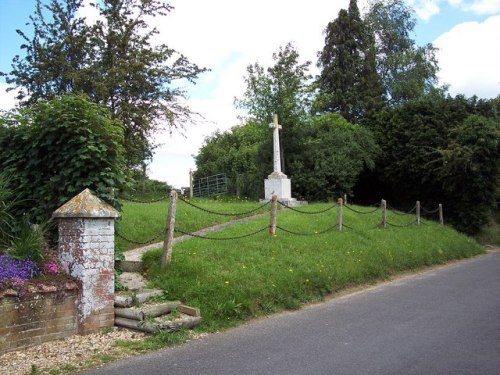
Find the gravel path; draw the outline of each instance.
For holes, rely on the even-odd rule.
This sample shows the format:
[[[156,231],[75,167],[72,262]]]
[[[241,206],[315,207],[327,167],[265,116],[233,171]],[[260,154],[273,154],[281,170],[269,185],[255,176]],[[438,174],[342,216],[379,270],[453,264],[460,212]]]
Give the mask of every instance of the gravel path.
[[[146,336],[143,333],[122,329],[116,327],[108,332],[102,332],[83,336],[77,335],[64,339],[44,343],[40,345],[24,349],[17,351],[13,351],[0,355],[0,373],[3,375],[18,375],[25,374],[30,371],[33,365],[37,367],[37,374],[45,374],[51,368],[67,365],[78,367],[90,359],[97,354],[108,354],[114,350],[118,350],[115,346],[116,340],[141,340]]]

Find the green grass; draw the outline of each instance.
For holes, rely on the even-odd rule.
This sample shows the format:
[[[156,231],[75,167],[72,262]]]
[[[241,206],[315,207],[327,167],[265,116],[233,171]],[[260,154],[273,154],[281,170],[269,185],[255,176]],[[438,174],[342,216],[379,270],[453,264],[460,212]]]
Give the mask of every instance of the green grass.
[[[367,215],[361,215],[344,210],[344,223],[353,229],[334,230],[319,234],[336,223],[336,208],[319,215],[306,215],[287,210],[279,210],[278,215],[278,225],[288,230],[311,235],[293,235],[278,229],[276,238],[270,237],[266,230],[247,238],[232,241],[194,239],[174,245],[172,261],[167,270],[162,271],[159,266],[160,249],[145,253],[144,259],[152,285],[165,290],[165,299],[181,301],[201,309],[204,321],[196,330],[215,331],[236,325],[248,319],[288,309],[296,309],[308,302],[321,300],[327,295],[351,286],[383,280],[403,271],[416,269],[482,253],[484,249],[472,239],[458,233],[449,227],[425,220],[418,226],[379,228],[380,211]],[[223,238],[244,235],[267,227],[269,219],[266,215],[208,236]],[[389,212],[388,221],[396,225],[406,225],[414,220],[413,216],[402,216]],[[311,204],[300,209],[311,211],[325,209],[329,204]],[[368,211],[368,208],[354,206],[361,211]]]
[[[117,223],[117,231],[129,239],[140,242],[149,240],[158,235],[161,234],[154,242],[158,242],[162,241],[164,237],[161,232],[166,226],[166,222],[169,200],[165,200],[155,203],[136,203],[125,201],[122,202],[122,208],[121,217]],[[179,200],[177,203],[176,216],[176,228],[186,232],[191,232],[214,225],[219,224],[240,217],[248,216],[249,215],[235,216],[224,216],[211,214],[195,208]],[[248,211],[257,208],[261,205],[257,202],[244,199],[215,199],[193,198],[188,201],[198,206],[209,209],[213,211],[225,213],[238,213]],[[143,245],[131,243],[117,236],[116,239],[116,245],[120,250],[126,251]],[[266,211],[264,209],[252,214]]]

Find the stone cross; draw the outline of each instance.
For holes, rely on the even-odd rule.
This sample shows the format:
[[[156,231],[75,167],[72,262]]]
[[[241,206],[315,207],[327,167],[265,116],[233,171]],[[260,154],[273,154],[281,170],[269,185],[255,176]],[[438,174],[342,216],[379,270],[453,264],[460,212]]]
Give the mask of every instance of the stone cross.
[[[277,114],[273,114],[273,123],[269,123],[269,127],[274,129],[273,132],[273,155],[274,173],[281,174],[281,158],[280,153],[279,134],[279,130],[282,129],[282,126],[278,124],[278,118]]]

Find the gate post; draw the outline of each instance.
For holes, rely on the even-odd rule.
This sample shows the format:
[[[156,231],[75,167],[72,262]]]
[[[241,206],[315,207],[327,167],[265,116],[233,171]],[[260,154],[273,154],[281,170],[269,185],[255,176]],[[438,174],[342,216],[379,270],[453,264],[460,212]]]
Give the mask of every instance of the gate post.
[[[76,304],[78,315],[78,333],[83,334],[94,332],[106,327],[114,327],[114,221],[119,215],[118,211],[91,193],[88,188],[80,193],[55,211],[52,216],[58,220],[58,249],[60,262],[67,270],[69,274],[79,280],[80,288]]]

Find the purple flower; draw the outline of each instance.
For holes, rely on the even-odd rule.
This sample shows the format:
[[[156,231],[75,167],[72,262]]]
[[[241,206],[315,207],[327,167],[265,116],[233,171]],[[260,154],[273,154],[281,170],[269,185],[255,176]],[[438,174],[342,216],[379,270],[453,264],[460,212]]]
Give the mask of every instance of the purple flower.
[[[40,270],[37,264],[28,258],[20,260],[13,258],[6,254],[0,254],[0,287],[3,287],[11,283],[11,279],[17,280],[19,279],[26,280],[30,279],[39,274]]]

